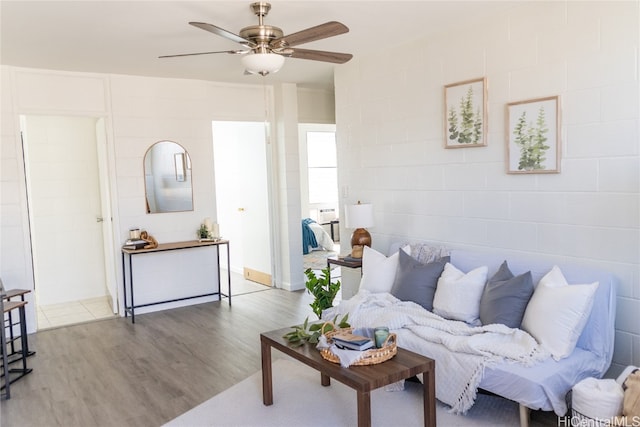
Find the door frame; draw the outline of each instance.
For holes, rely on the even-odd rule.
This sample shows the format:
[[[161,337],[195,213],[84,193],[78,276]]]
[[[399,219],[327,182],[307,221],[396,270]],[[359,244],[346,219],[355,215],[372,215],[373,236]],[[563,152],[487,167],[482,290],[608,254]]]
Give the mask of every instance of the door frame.
[[[95,119],[96,152],[98,165],[98,175],[100,190],[100,196],[103,222],[102,227],[105,276],[105,282],[111,301],[113,314],[119,314],[119,298],[117,276],[116,255],[114,243],[117,218],[113,214],[113,207],[116,203],[116,195],[113,189],[116,175],[114,166],[115,156],[113,148],[111,133],[111,122],[109,117],[104,115],[87,113],[69,113],[57,111],[45,112],[18,112],[20,143],[20,153],[25,167],[23,171],[25,202],[27,207],[28,241],[31,257],[30,262],[32,270],[32,277],[35,295],[37,295],[37,285],[35,277],[35,266],[33,255],[32,219],[29,206],[31,202],[26,166],[25,142],[23,137],[24,127],[23,118],[29,116],[72,117]],[[38,305],[37,298],[35,298],[36,307]]]
[[[270,269],[269,274],[271,278],[271,287],[275,287],[276,284],[275,245],[276,240],[274,232],[274,219],[273,210],[274,204],[272,186],[274,181],[268,177],[272,177],[272,153],[270,141],[270,129],[272,128],[262,121],[254,120],[241,120],[215,119],[211,121],[212,131],[214,136],[216,123],[237,124],[237,126],[263,124],[265,133],[263,141],[265,145],[264,162],[265,162],[267,186],[266,184],[267,194],[267,225],[270,233],[269,246],[270,253],[268,262]],[[214,183],[217,183],[219,179],[227,181],[232,181],[228,177],[220,176],[215,167],[216,148],[215,150],[216,141],[212,140],[214,163]],[[216,217],[219,218],[220,198],[216,195]],[[242,275],[246,269],[243,265],[239,271],[236,266],[235,270],[232,266],[232,271]],[[239,244],[242,245],[240,251],[244,246],[244,239],[235,239],[242,241],[233,245],[237,248]],[[234,207],[229,207],[230,211]]]

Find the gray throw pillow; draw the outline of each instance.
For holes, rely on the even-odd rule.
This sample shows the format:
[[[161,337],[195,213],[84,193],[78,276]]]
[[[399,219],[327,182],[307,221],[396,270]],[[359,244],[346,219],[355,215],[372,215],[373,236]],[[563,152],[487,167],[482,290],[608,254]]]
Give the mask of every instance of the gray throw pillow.
[[[528,303],[532,295],[534,290],[531,273],[530,271],[514,277],[505,260],[500,268],[488,281],[480,301],[480,319],[483,325],[496,323],[503,324],[512,328],[520,328],[521,323]]]
[[[433,310],[433,300],[438,280],[450,258],[448,256],[427,264],[422,264],[404,251],[400,249],[399,254],[398,266],[394,283],[391,290],[391,294],[403,301],[412,301],[420,305],[429,311]]]

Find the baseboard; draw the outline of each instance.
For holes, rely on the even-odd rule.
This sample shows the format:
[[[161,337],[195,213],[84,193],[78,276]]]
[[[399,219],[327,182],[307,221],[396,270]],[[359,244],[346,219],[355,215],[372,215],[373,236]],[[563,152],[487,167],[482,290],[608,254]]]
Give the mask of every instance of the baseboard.
[[[243,273],[244,279],[265,285],[270,286],[272,285],[272,277],[270,274],[244,267]]]

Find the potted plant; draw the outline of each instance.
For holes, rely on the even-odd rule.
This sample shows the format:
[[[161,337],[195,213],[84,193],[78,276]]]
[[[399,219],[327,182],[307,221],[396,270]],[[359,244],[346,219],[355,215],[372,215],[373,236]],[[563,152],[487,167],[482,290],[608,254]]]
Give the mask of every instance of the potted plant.
[[[326,268],[321,270],[321,274],[319,278],[314,271],[310,268],[305,271],[307,278],[305,285],[307,290],[315,299],[310,305],[313,311],[318,317],[320,320],[322,313],[322,311],[333,306],[333,301],[340,288],[340,282],[339,280],[333,283],[330,282],[330,269],[328,265]]]
[[[210,238],[209,231],[205,224],[201,224],[201,225],[197,232],[199,239],[208,239]]]
[[[330,283],[330,269],[328,267],[320,271],[323,273],[319,276],[311,269],[307,269],[305,273],[307,280],[305,285],[308,292],[314,296],[314,300],[310,305],[314,313],[321,319],[322,311],[333,306],[333,301],[340,288],[340,281]],[[332,321],[325,324],[321,322],[315,323],[309,323],[308,316],[302,325],[294,326],[292,331],[283,336],[292,346],[298,346],[308,342],[313,344],[317,343],[320,335],[334,329],[334,327],[341,328],[346,328],[350,326],[348,322],[348,313],[343,318],[339,320],[337,315]]]
[[[339,321],[337,314],[332,321],[323,323],[322,322],[310,323],[308,317],[307,317],[302,325],[294,326],[292,331],[290,331],[283,336],[291,346],[296,347],[303,345],[307,342],[311,344],[317,344],[321,334],[325,334],[336,329],[348,328],[351,326],[348,322],[348,312]]]

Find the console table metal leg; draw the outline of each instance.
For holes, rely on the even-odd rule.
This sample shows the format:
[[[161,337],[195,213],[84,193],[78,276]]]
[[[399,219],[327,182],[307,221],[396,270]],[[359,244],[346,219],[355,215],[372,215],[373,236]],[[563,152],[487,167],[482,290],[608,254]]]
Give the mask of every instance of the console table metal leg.
[[[217,263],[216,261],[217,275],[217,283],[218,281],[217,293],[221,303],[222,301],[222,295],[223,297],[221,286],[221,278],[220,276],[221,272],[220,263],[220,245],[219,245],[217,246],[216,247],[216,257]]]
[[[122,252],[121,257],[122,264],[123,284],[123,306],[124,310],[125,318],[128,317],[127,304],[127,293],[126,284],[127,286],[126,279],[126,271],[125,254],[126,253]]]
[[[228,294],[228,300],[230,306],[231,304],[231,281],[230,260],[230,243],[227,242],[226,247],[227,245],[227,264]]]
[[[132,265],[132,257],[133,256],[129,255],[129,279],[130,289],[131,315],[132,323],[135,323],[135,315],[134,290],[133,282]]]

